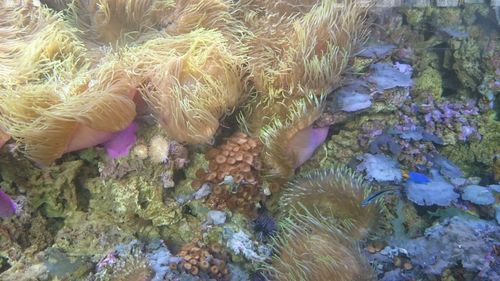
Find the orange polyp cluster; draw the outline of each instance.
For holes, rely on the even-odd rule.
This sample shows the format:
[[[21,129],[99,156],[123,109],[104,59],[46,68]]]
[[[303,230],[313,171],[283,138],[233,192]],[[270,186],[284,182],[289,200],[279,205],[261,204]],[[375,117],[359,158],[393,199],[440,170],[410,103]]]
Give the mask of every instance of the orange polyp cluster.
[[[264,199],[259,189],[256,185],[243,185],[239,186],[236,190],[232,191],[229,186],[225,185],[217,185],[212,188],[212,192],[208,198],[207,197],[206,203],[210,208],[222,210],[223,209],[228,208],[232,210],[236,210],[250,217],[255,217],[257,213],[256,212],[256,203]]]
[[[203,274],[207,275],[218,280],[229,280],[229,269],[226,264],[228,257],[227,253],[223,251],[221,245],[217,244],[214,244],[209,247],[207,246],[199,246],[195,243],[189,243],[191,244],[184,245],[177,255],[183,259],[179,262],[170,264],[170,269],[186,272],[196,276]]]
[[[222,145],[208,150],[205,156],[209,163],[208,168],[208,172],[201,169],[197,171],[196,175],[197,179],[192,182],[192,186],[196,188],[200,187],[203,183],[208,182],[212,183],[212,192],[206,202],[209,207],[215,209],[223,209],[227,208],[240,211],[252,217],[255,213],[255,203],[263,199],[258,186],[258,173],[262,167],[258,157],[261,149],[261,145],[259,141],[250,137],[243,133],[239,132],[228,138]],[[232,183],[222,183],[228,175],[232,177]],[[230,186],[233,183],[238,186]]]
[[[241,132],[235,134],[227,139],[225,143],[216,148],[212,148],[208,150],[205,156],[209,163],[209,173],[202,172],[197,173],[198,180],[215,183],[220,183],[227,176],[232,176],[235,183],[240,184],[240,183],[257,185],[256,172],[262,168],[258,157],[261,147],[260,143],[256,140]]]

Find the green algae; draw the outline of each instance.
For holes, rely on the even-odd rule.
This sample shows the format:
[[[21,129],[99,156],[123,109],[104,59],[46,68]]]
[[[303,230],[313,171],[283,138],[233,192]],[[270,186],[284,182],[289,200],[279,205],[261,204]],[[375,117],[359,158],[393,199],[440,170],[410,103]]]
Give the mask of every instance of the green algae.
[[[440,72],[434,68],[428,67],[421,72],[415,77],[413,91],[418,100],[418,96],[425,93],[431,93],[435,100],[439,100],[441,98],[443,87],[442,82],[442,78]]]
[[[81,212],[75,212],[65,220],[65,224],[56,235],[53,247],[60,249],[69,254],[74,256],[97,255],[103,255],[117,244],[129,241],[134,238],[132,229],[126,226],[118,226],[110,217],[105,214],[92,214]],[[135,230],[141,229],[140,224],[136,223]]]
[[[75,161],[65,162],[60,165],[47,168],[41,177],[31,182],[34,186],[29,191],[29,198],[35,209],[42,208],[48,218],[61,218],[66,217],[69,213],[78,210],[77,197],[77,187],[75,184],[75,180],[84,162],[80,160]]]
[[[481,140],[473,138],[466,142],[460,142],[453,146],[447,146],[443,148],[443,153],[451,160],[461,167],[461,168],[467,175],[486,176],[493,172],[494,160],[495,156],[500,152],[500,122],[495,120],[494,114],[490,114],[481,117],[478,127],[478,131],[482,136]]]
[[[112,214],[118,222],[123,222],[131,220],[135,217],[151,221],[154,226],[170,225],[176,223],[179,219],[180,206],[174,200],[170,199],[166,201],[163,200],[163,194],[164,188],[159,182],[143,176],[136,175],[119,180],[109,179],[104,181],[96,180],[89,187],[91,193],[91,197],[89,206],[92,211],[96,212],[100,212],[104,211]]]
[[[464,40],[450,40],[450,49],[445,53],[445,57],[450,55],[453,62],[452,68],[463,89],[460,92],[461,95],[466,95],[471,92],[476,92],[479,85],[482,81],[483,71],[481,65],[483,64],[480,47],[474,39],[468,39]]]

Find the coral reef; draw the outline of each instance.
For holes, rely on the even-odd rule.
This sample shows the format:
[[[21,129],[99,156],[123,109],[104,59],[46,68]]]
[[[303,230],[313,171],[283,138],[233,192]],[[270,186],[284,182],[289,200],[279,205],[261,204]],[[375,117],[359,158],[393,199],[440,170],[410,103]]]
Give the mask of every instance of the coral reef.
[[[435,2],[439,7],[389,9],[361,1],[299,0],[264,1],[260,0],[12,0],[0,2],[0,256],[1,280],[391,280],[497,280],[500,266],[498,241],[500,160],[498,118],[499,63],[495,13],[487,4]],[[367,38],[371,41],[366,48],[360,49]]]
[[[403,250],[406,257],[410,259],[414,268],[419,268],[431,277],[441,276],[447,268],[461,269],[476,274],[476,276],[485,280],[494,280],[498,275],[495,268],[495,257],[492,256],[495,246],[495,241],[498,241],[498,226],[493,223],[481,220],[459,216],[455,216],[444,220],[439,224],[429,228],[425,231],[425,236],[400,243],[395,243],[395,247]],[[379,253],[373,257],[377,260],[383,260]],[[398,278],[402,278],[403,274],[397,274]]]

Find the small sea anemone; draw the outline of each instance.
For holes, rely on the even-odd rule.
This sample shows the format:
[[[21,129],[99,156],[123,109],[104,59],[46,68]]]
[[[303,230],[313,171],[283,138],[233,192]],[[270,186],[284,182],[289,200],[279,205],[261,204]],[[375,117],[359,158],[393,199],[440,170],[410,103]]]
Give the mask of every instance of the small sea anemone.
[[[295,169],[305,161],[303,152],[309,145],[296,145],[300,143],[308,143],[307,136],[300,133],[302,130],[306,130],[312,126],[314,121],[318,118],[321,112],[323,98],[318,98],[314,95],[308,95],[308,96],[287,102],[288,106],[284,107],[282,103],[277,103],[277,106],[269,106],[265,108],[258,104],[252,108],[247,117],[243,117],[241,123],[244,127],[255,135],[258,135],[263,145],[263,152],[262,154],[263,162],[269,167],[269,175],[286,178],[292,176]],[[257,116],[266,116],[259,120],[253,119]],[[276,108],[275,112],[271,113],[271,108]]]
[[[380,206],[375,202],[363,207],[362,202],[374,189],[358,175],[347,167],[339,166],[334,167],[317,170],[298,175],[288,184],[284,192],[281,203],[283,210],[304,211],[335,221],[336,225],[348,233],[354,239],[362,239],[376,223],[380,212]]]
[[[235,184],[244,184],[257,185],[258,177],[258,172],[261,168],[261,164],[258,158],[261,148],[261,144],[255,139],[241,132],[238,132],[226,139],[224,143],[215,148],[210,148],[205,155],[205,159],[209,161],[208,172],[202,171],[197,173],[198,178],[193,184],[193,186],[200,186],[204,182],[210,182],[218,184],[224,181],[227,176],[231,177]]]
[[[203,245],[200,243],[190,243],[183,246],[177,255],[177,256],[181,258],[178,262],[171,263],[170,268],[175,269],[181,272],[185,272],[195,276],[199,276],[202,280],[206,280],[210,278],[213,278],[217,280],[226,280],[230,274],[229,268],[227,265],[229,256],[220,244],[212,244],[209,246]]]
[[[274,254],[270,264],[266,266],[266,270],[270,276],[270,279],[278,281],[283,280],[324,281],[354,281],[377,280],[369,264],[364,260],[353,240],[327,221],[309,214],[305,215],[296,214],[282,222],[280,233],[274,238],[273,245]]]
[[[149,281],[153,279],[154,273],[149,263],[148,258],[144,254],[137,251],[133,251],[115,258],[116,260],[109,264],[103,267],[96,275],[96,280],[126,281]]]
[[[234,54],[228,49],[227,40],[218,31],[198,29],[190,33],[172,37],[162,37],[150,40],[139,47],[131,48],[122,54],[130,68],[130,75],[137,84],[141,93],[160,123],[163,125],[169,137],[180,142],[193,143],[210,143],[219,125],[219,120],[226,114],[232,111],[241,101],[243,97],[243,72],[240,66],[243,61],[241,56]]]
[[[155,135],[157,136],[152,137],[150,141],[150,144],[148,152],[150,158],[152,162],[157,163],[162,163],[166,162],[169,156],[169,144],[168,140],[164,137],[160,135]]]

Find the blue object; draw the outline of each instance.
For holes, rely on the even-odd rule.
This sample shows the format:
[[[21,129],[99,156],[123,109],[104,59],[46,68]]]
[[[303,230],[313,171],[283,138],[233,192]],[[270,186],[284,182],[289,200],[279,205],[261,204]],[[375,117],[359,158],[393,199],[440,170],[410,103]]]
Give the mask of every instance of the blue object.
[[[411,181],[415,183],[421,184],[425,184],[430,182],[430,180],[426,175],[416,172],[410,172],[408,173],[409,179],[407,180]]]

